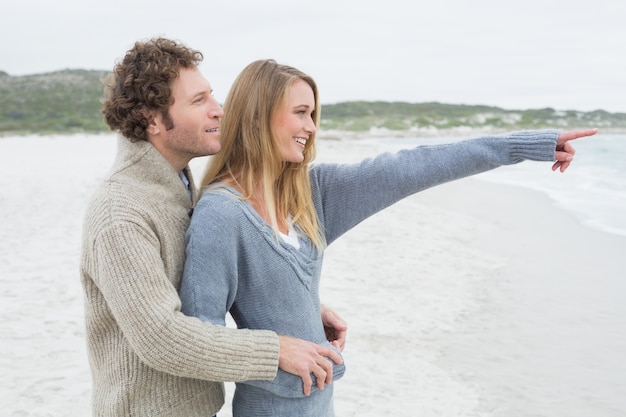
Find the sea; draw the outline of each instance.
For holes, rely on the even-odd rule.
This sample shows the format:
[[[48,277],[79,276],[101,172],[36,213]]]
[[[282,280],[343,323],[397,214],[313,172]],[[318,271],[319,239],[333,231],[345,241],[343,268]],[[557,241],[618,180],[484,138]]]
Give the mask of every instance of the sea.
[[[488,288],[482,308],[459,323],[459,331],[444,337],[440,342],[444,347],[440,365],[459,373],[461,379],[480,393],[482,413],[473,415],[496,417],[626,417],[626,262],[626,134],[598,134],[592,137],[572,141],[576,151],[574,162],[564,173],[550,171],[550,164],[545,162],[527,162],[498,168],[474,177],[481,180],[535,190],[549,197],[557,207],[570,213],[584,226],[607,235],[613,247],[599,250],[613,254],[604,258],[610,266],[589,265],[590,274],[575,282],[571,281],[567,273],[557,274],[548,282],[532,275],[506,274]],[[380,138],[371,139],[382,149],[393,151],[419,144],[438,144],[462,140],[458,137],[414,138]],[[567,257],[553,261],[569,264]]]
[[[546,163],[529,161],[522,163],[503,167],[475,176],[477,178],[498,183],[515,185],[543,192],[552,199],[557,206],[572,213],[585,225],[605,232],[626,237],[626,134],[598,134],[591,137],[578,139],[571,142],[576,149],[575,160],[565,173],[556,173],[546,176]],[[397,138],[383,136],[369,139],[378,143],[381,149],[393,151],[422,144],[430,145],[448,143],[466,139],[470,137],[449,136],[433,137]]]

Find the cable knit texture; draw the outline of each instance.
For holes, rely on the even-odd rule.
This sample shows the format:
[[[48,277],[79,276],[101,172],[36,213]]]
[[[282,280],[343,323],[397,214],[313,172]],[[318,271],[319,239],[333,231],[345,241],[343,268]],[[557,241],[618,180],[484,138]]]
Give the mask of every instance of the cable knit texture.
[[[184,235],[189,222],[192,203],[179,175],[154,147],[144,140],[134,143],[119,137],[117,158],[112,169],[94,195],[85,215],[80,272],[85,298],[86,337],[93,380],[93,416],[213,416],[224,403],[223,383],[210,381],[271,380],[277,373],[279,347],[277,335],[273,331],[255,330],[238,330],[210,324],[182,314],[178,290],[184,264]],[[197,198],[190,173],[187,167],[185,171],[191,181],[192,199]]]
[[[226,313],[230,311],[239,327],[255,329],[269,329],[318,343],[327,343],[320,317],[319,286],[323,254],[314,247],[309,239],[299,234],[300,249],[277,239],[272,229],[234,189],[219,184],[204,193],[194,213],[187,235],[187,259],[180,293],[184,312],[217,324],[223,324]],[[487,137],[440,146],[422,146],[392,154],[388,153],[352,165],[324,164],[313,166],[310,171],[313,199],[325,238],[329,244],[363,220],[407,196],[436,185],[527,159],[546,161],[554,160],[557,131],[534,131]],[[311,397],[303,396],[301,379],[280,371],[274,381],[249,381],[238,383],[233,402],[234,417],[293,416],[329,417],[334,415],[332,403],[333,384],[322,391],[313,390]],[[335,380],[344,374],[344,367],[335,365]]]

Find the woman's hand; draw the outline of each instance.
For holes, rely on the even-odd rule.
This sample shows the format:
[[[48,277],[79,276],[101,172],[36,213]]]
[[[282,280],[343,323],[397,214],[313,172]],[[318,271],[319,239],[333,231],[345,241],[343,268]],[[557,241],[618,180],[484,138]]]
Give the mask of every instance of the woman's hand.
[[[555,157],[556,161],[552,166],[552,170],[555,171],[559,168],[562,173],[567,169],[573,160],[575,152],[575,150],[569,141],[580,138],[595,135],[599,129],[584,129],[580,130],[564,131],[560,133],[557,140]]]

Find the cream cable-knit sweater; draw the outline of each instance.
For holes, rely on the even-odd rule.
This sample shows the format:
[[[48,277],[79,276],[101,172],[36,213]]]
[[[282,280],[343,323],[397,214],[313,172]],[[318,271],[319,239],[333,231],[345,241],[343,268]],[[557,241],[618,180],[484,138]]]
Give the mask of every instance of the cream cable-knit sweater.
[[[210,324],[181,314],[178,292],[184,261],[184,239],[192,203],[179,175],[152,145],[144,141],[133,143],[124,138],[119,138],[117,158],[112,169],[94,195],[85,215],[80,273],[85,295],[86,336],[93,381],[93,416],[213,416],[224,403],[223,383],[214,381],[271,380],[277,373],[279,346],[275,332],[259,330],[236,330]]]

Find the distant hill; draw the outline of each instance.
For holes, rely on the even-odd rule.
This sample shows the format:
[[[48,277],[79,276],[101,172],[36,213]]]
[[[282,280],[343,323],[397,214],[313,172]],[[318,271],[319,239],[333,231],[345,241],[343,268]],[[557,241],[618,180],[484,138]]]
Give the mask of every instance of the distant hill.
[[[103,132],[107,129],[100,112],[103,87],[101,81],[108,73],[104,71],[65,70],[51,73],[23,76],[0,76],[0,134],[52,133]]]
[[[509,110],[491,106],[446,104],[440,103],[374,102],[357,101],[323,105],[321,128],[325,132],[340,131],[363,133],[381,131],[402,134],[430,134],[462,130],[468,128],[493,131],[538,128],[561,128],[596,127],[606,130],[626,130],[626,113],[611,113],[601,110],[590,112],[551,109]],[[105,71],[65,70],[49,73],[24,76],[12,76],[0,70],[0,135],[13,135],[37,133],[76,133],[81,132],[96,133],[110,131],[103,121],[100,111],[103,89],[102,81],[109,73]]]
[[[470,129],[497,132],[516,130],[549,128],[566,129],[596,127],[606,131],[626,131],[626,113],[611,113],[601,110],[586,112],[571,110],[560,111],[551,108],[520,110],[506,110],[501,108],[481,105],[466,105],[446,104],[434,102],[426,103],[384,102],[362,102],[358,101],[326,105],[322,109],[322,127],[327,130],[362,132],[367,131],[371,132],[382,131],[389,133],[422,134],[464,133]]]

